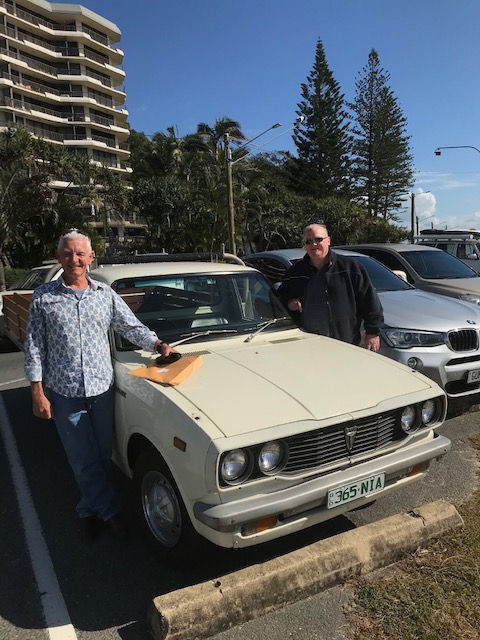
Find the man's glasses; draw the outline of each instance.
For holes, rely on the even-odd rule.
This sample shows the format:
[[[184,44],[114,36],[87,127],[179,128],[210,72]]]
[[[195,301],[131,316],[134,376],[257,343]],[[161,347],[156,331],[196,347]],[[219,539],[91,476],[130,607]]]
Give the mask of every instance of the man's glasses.
[[[327,237],[317,237],[313,238],[305,239],[304,242],[305,245],[318,244],[322,243],[326,238]]]

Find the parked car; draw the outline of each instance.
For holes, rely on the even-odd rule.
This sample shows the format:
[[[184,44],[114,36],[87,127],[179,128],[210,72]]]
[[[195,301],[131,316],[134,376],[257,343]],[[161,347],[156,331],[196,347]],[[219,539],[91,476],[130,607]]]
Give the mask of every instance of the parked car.
[[[444,251],[456,257],[469,266],[476,272],[480,272],[480,233],[461,230],[457,231],[431,230],[425,230],[420,233],[422,234],[414,239],[418,245],[435,247]]]
[[[5,335],[5,325],[3,311],[3,293],[31,293],[37,287],[51,280],[55,280],[59,278],[63,272],[61,265],[56,260],[52,260],[31,269],[18,280],[8,287],[5,292],[0,292],[0,337]]]
[[[338,247],[371,256],[405,279],[417,288],[480,305],[480,278],[478,274],[460,260],[439,249],[426,246],[407,244],[363,244]]]
[[[133,369],[152,362],[152,356],[113,334],[111,339],[116,395],[115,461],[134,480],[138,509],[145,532],[165,556],[185,553],[200,536],[222,547],[246,547],[315,525],[422,478],[432,462],[450,449],[450,440],[435,433],[445,418],[446,396],[436,382],[387,358],[332,339],[302,332],[293,323],[264,276],[248,267],[223,263],[169,262],[102,266],[89,273],[93,279],[113,286],[140,319],[183,354],[201,355],[202,365],[177,387],[166,386],[129,374]]]
[[[416,289],[371,257],[357,253],[335,249],[340,254],[354,257],[365,267],[380,298],[384,311],[385,325],[381,332],[380,353],[423,373],[443,387],[449,397],[459,397],[477,393],[480,389],[480,346],[479,342],[480,308],[463,302]],[[303,249],[274,250],[243,257],[245,263],[260,270],[274,283],[282,280],[286,270],[296,261],[302,259],[305,253]]]

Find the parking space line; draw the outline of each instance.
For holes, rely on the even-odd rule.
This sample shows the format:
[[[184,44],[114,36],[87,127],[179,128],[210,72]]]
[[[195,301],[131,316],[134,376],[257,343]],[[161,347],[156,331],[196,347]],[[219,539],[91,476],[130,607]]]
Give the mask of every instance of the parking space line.
[[[0,383],[0,387],[16,383],[25,381],[26,379],[25,377],[21,377],[23,378],[8,381],[6,382]]]
[[[45,621],[50,640],[78,640],[74,627],[71,623],[66,605],[58,583],[39,519],[34,507],[27,480],[14,437],[3,399],[0,396],[0,431],[4,441],[20,513],[22,520],[28,549],[36,583],[39,591]]]

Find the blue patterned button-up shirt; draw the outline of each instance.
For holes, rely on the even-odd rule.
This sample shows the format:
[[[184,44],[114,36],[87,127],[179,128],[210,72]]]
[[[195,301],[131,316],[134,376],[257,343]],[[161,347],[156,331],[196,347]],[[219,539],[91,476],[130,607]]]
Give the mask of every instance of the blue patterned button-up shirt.
[[[31,303],[25,341],[25,374],[29,381],[43,381],[43,385],[64,396],[71,397],[88,397],[98,395],[108,390],[113,382],[113,372],[108,335],[110,327],[135,344],[152,352],[157,336],[138,320],[118,294],[105,284],[92,281],[79,301],[74,291],[60,279],[40,286],[34,292]]]

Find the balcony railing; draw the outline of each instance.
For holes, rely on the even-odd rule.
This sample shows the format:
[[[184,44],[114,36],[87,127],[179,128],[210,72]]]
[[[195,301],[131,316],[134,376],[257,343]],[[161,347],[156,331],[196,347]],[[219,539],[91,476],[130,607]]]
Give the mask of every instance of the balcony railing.
[[[101,124],[107,126],[111,126],[115,124],[113,119],[109,119],[105,117],[90,113],[90,121],[94,123]]]
[[[74,24],[62,24],[54,23],[48,20],[39,17],[29,12],[19,8],[14,9],[13,7],[2,0],[0,0],[0,7],[3,7],[7,12],[20,18],[34,25],[41,25],[53,31],[81,31],[89,35],[94,40],[109,47],[109,41],[107,37],[89,28],[85,25],[78,26]]]
[[[102,35],[82,24],[82,26],[81,30],[85,33],[89,34],[92,39],[107,46],[109,46],[109,42],[107,37]]]
[[[64,56],[79,57],[80,53],[78,47],[58,47],[54,50],[58,53],[61,53],[63,57]]]
[[[113,108],[113,101],[111,98],[105,97],[99,95],[89,91],[88,93],[88,97],[94,100],[99,104],[101,104],[108,107]]]
[[[7,97],[3,97],[3,105],[30,112],[35,111],[40,112],[49,115],[60,118],[65,118],[67,117],[57,111],[31,103]]]
[[[92,140],[100,142],[105,144],[110,147],[114,147],[116,146],[115,139],[109,138],[92,132],[91,136]]]
[[[95,72],[87,68],[85,74],[88,76],[98,80],[105,86],[110,87],[112,87],[112,83],[110,78],[101,74]]]
[[[96,61],[102,64],[109,64],[109,58],[105,56],[103,56],[87,49],[84,49],[84,56],[89,59]]]
[[[0,54],[6,55],[22,61],[27,63],[30,67],[36,69],[45,73],[57,77],[57,69],[50,65],[44,63],[38,62],[30,57],[25,55],[21,53],[11,51],[4,48],[0,48]]]
[[[41,138],[63,142],[65,137],[60,133],[46,130],[40,129],[31,125],[27,122],[24,126],[35,136]]]
[[[49,93],[57,96],[62,95],[59,91],[47,85],[41,83],[29,81],[5,72],[1,73],[1,77],[8,79],[15,83],[15,85],[43,94]]]

